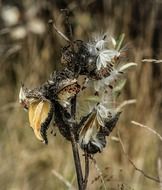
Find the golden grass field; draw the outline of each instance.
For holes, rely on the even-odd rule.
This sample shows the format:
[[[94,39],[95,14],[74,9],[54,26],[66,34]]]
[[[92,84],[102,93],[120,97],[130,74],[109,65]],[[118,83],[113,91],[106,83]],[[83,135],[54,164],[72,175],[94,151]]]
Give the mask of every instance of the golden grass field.
[[[28,115],[19,104],[18,97],[21,81],[25,83],[28,87],[34,87],[44,82],[52,71],[60,68],[60,48],[66,44],[48,25],[48,20],[53,18],[57,26],[62,32],[66,33],[63,20],[65,20],[59,9],[64,8],[69,8],[73,13],[71,19],[75,39],[87,40],[96,34],[100,34],[105,32],[117,38],[121,33],[125,33],[126,37],[125,42],[129,44],[130,61],[138,63],[137,68],[129,71],[126,85],[119,99],[119,103],[125,100],[132,99],[137,99],[136,104],[126,106],[117,125],[127,152],[129,156],[136,166],[144,171],[149,175],[159,178],[162,167],[160,164],[162,159],[161,142],[158,137],[147,130],[131,124],[132,120],[139,122],[157,131],[162,135],[162,63],[156,63],[142,62],[143,59],[162,59],[162,0],[145,0],[141,1],[137,0],[114,1],[108,0],[66,1],[62,0],[58,1],[35,1],[31,0],[27,1],[0,1],[1,16],[0,33],[0,67],[1,71],[0,78],[0,190],[61,190],[68,189],[65,183],[56,176],[56,172],[63,176],[64,180],[68,180],[74,188],[77,188],[74,166],[70,143],[63,139],[57,131],[56,137],[49,133],[49,144],[45,145],[38,141],[35,137],[33,132],[29,126]],[[96,155],[95,158],[102,173],[103,179],[107,190],[162,190],[162,185],[145,177],[132,166],[123,152],[120,143],[112,138],[117,136],[116,128],[108,139],[108,145],[102,153]],[[105,189],[101,180],[102,179],[94,180],[99,174],[92,162],[90,165],[90,175],[87,189],[92,190]],[[4,12],[11,8],[15,8],[10,12]],[[6,17],[12,18],[8,21]]]

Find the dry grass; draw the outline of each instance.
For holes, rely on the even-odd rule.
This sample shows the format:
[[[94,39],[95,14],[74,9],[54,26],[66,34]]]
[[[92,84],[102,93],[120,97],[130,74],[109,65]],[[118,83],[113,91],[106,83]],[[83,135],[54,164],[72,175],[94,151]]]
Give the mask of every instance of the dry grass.
[[[1,60],[0,65],[1,70],[0,81],[0,159],[1,166],[0,169],[0,189],[9,190],[30,190],[57,189],[62,190],[67,188],[66,184],[53,175],[52,170],[56,171],[75,187],[76,185],[72,155],[69,143],[65,140],[57,133],[56,138],[49,134],[49,146],[44,145],[37,141],[29,125],[27,115],[18,104],[18,93],[21,81],[25,82],[26,86],[32,87],[44,82],[48,76],[54,69],[59,68],[60,48],[65,42],[46,26],[46,32],[42,35],[38,35],[28,32],[26,37],[20,40],[12,39],[8,33],[4,34],[1,31],[0,38],[0,56]],[[141,62],[145,58],[162,59],[160,52],[162,37],[159,27],[162,23],[160,19],[160,9],[162,5],[161,1],[142,3],[136,0],[132,1],[121,1],[115,2],[103,0],[103,8],[101,1],[83,1],[83,5],[80,9],[75,1],[71,1],[68,5],[73,10],[74,34],[76,38],[82,39],[86,39],[96,32],[99,33],[106,30],[111,34],[117,35],[124,32],[127,35],[126,42],[132,42],[132,47],[130,51],[132,54],[131,60],[138,63],[137,71],[130,71],[125,89],[120,99],[122,100],[131,99],[137,99],[136,104],[126,106],[118,124],[126,150],[131,158],[139,168],[143,169],[150,174],[154,176],[158,176],[157,162],[158,158],[162,158],[161,149],[161,143],[158,139],[141,128],[131,127],[131,120],[137,121],[158,130],[161,134],[161,109],[162,99],[161,95],[162,75],[162,65],[158,63]],[[132,166],[124,156],[118,142],[109,139],[109,145],[102,153],[95,156],[99,167],[102,172],[107,189],[126,189],[143,190],[147,189],[151,190],[160,189],[160,185],[143,177],[140,173],[136,172]],[[48,17],[54,16],[57,27],[64,31],[62,20],[58,7],[65,1],[60,1],[61,3],[46,4],[44,0],[40,3],[36,2],[35,5],[39,4],[40,14],[47,26]],[[92,182],[99,175],[96,171],[93,162],[90,166],[91,171],[88,185],[88,189],[99,189],[101,185],[103,190],[104,188],[100,179]],[[26,12],[30,7],[26,0],[23,3]],[[3,30],[5,27],[4,23],[0,24]],[[30,0],[32,6],[34,6],[34,1]],[[116,137],[116,129],[112,134]],[[11,32],[14,29],[8,28]],[[1,4],[1,9],[4,5],[5,4]]]

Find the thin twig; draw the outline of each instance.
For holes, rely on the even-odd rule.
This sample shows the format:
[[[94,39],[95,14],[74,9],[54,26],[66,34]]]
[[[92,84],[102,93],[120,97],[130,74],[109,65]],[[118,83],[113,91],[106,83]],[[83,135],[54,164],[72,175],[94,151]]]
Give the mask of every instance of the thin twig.
[[[52,24],[53,27],[58,34],[66,41],[70,43],[71,43],[70,39],[67,37],[57,28],[52,19],[47,22],[50,24]]]
[[[75,50],[74,45],[73,33],[72,28],[72,26],[69,20],[70,13],[69,9],[61,9],[61,10],[64,14],[65,18],[65,22],[67,27],[68,33],[68,37],[70,40],[70,42],[69,42],[71,46],[71,48],[74,54]],[[75,58],[73,61],[73,70],[74,76],[75,78],[75,73],[76,75],[75,70]]]
[[[97,172],[98,172],[100,178],[103,184],[104,190],[107,190],[107,188],[103,177],[101,169],[98,167],[96,160],[92,157],[90,157],[90,158],[94,164],[95,167]]]
[[[132,100],[127,100],[123,102],[117,107],[117,111],[121,111],[121,109],[127,105],[134,104],[136,103],[136,99],[130,99]]]
[[[160,178],[153,177],[147,174],[141,169],[138,168],[130,158],[128,154],[127,153],[121,138],[119,130],[117,131],[120,144],[122,148],[123,152],[127,158],[128,160],[134,168],[135,170],[139,172],[145,177],[148,179],[149,179],[158,183],[160,183],[162,182],[158,179]]]
[[[89,171],[89,156],[87,152],[85,152],[85,170],[84,183],[84,190],[86,189],[88,181]]]
[[[146,129],[155,135],[162,141],[162,137],[158,132],[151,128],[145,125],[139,123],[135,121],[131,121],[131,123],[135,125]]]
[[[142,62],[146,62],[157,63],[162,63],[162,60],[150,59],[143,59]]]
[[[119,142],[119,141],[118,137],[114,136],[112,136],[109,138],[113,141]]]
[[[69,181],[65,179],[62,175],[53,169],[52,171],[52,175],[53,174],[61,181],[71,190],[75,190],[75,189]]]
[[[60,10],[64,13],[65,17],[65,21],[68,29],[69,36],[68,36],[71,42],[73,41],[73,35],[71,23],[69,21],[69,13],[70,13],[69,9],[62,9]]]

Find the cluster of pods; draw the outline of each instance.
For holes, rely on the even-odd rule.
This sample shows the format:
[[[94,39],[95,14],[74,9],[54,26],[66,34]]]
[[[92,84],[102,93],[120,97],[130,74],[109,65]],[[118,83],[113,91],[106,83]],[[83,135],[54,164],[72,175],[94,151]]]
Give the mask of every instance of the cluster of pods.
[[[51,121],[54,121],[55,125],[59,130],[62,136],[71,141],[70,130],[70,126],[72,126],[72,131],[77,142],[83,150],[90,154],[94,154],[98,152],[101,152],[106,145],[106,136],[108,136],[115,127],[121,112],[118,108],[116,102],[117,97],[122,88],[121,87],[125,82],[125,74],[129,67],[136,66],[136,63],[128,63],[127,58],[127,48],[122,46],[121,40],[117,41],[114,38],[104,35],[87,42],[79,40],[74,41],[62,48],[61,52],[62,54],[60,62],[62,65],[63,69],[58,71],[54,71],[46,82],[34,89],[29,89],[22,85],[20,89],[19,97],[19,101],[28,112],[30,125],[38,139],[46,144],[48,143],[47,135],[47,131],[50,125]],[[75,113],[72,114],[72,105],[75,98]]]

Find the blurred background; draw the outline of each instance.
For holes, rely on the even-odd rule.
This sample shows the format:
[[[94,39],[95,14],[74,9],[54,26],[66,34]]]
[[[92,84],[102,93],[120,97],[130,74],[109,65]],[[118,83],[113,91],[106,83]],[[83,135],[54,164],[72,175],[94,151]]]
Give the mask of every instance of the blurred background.
[[[34,87],[46,81],[52,71],[60,68],[61,47],[67,44],[51,27],[48,23],[49,19],[53,19],[58,28],[65,34],[67,30],[65,24],[63,15],[59,9],[68,8],[70,11],[74,37],[76,39],[87,40],[92,38],[96,34],[102,34],[106,32],[114,37],[118,37],[121,33],[125,33],[126,37],[125,42],[131,44],[131,56],[130,61],[138,63],[138,67],[129,72],[127,82],[119,101],[131,99],[136,99],[137,103],[126,107],[123,112],[117,127],[120,129],[121,136],[127,152],[137,167],[142,169],[149,175],[157,177],[160,175],[162,169],[160,165],[162,157],[162,143],[156,136],[144,129],[135,126],[130,122],[134,120],[150,127],[162,134],[162,64],[158,63],[141,62],[146,58],[162,59],[162,0],[84,0],[80,1],[52,0],[0,0],[0,68],[1,72],[0,77],[0,190],[63,190],[69,188],[53,172],[57,172],[70,182],[76,188],[76,181],[73,161],[70,144],[58,134],[55,136],[49,134],[49,142],[48,146],[44,145],[35,138],[33,131],[29,128],[28,115],[18,103],[18,96],[21,80],[29,87]],[[95,156],[98,166],[102,172],[106,187],[113,190],[123,189],[128,190],[146,190],[144,189],[155,190],[160,189],[160,184],[150,180],[134,169],[123,153],[119,142],[113,140],[109,138],[108,143],[109,145],[102,153]],[[93,163],[90,163],[90,175],[88,185],[88,189],[105,189],[102,184],[101,180],[94,180],[99,175]],[[117,132],[115,128],[111,136],[116,136]]]

